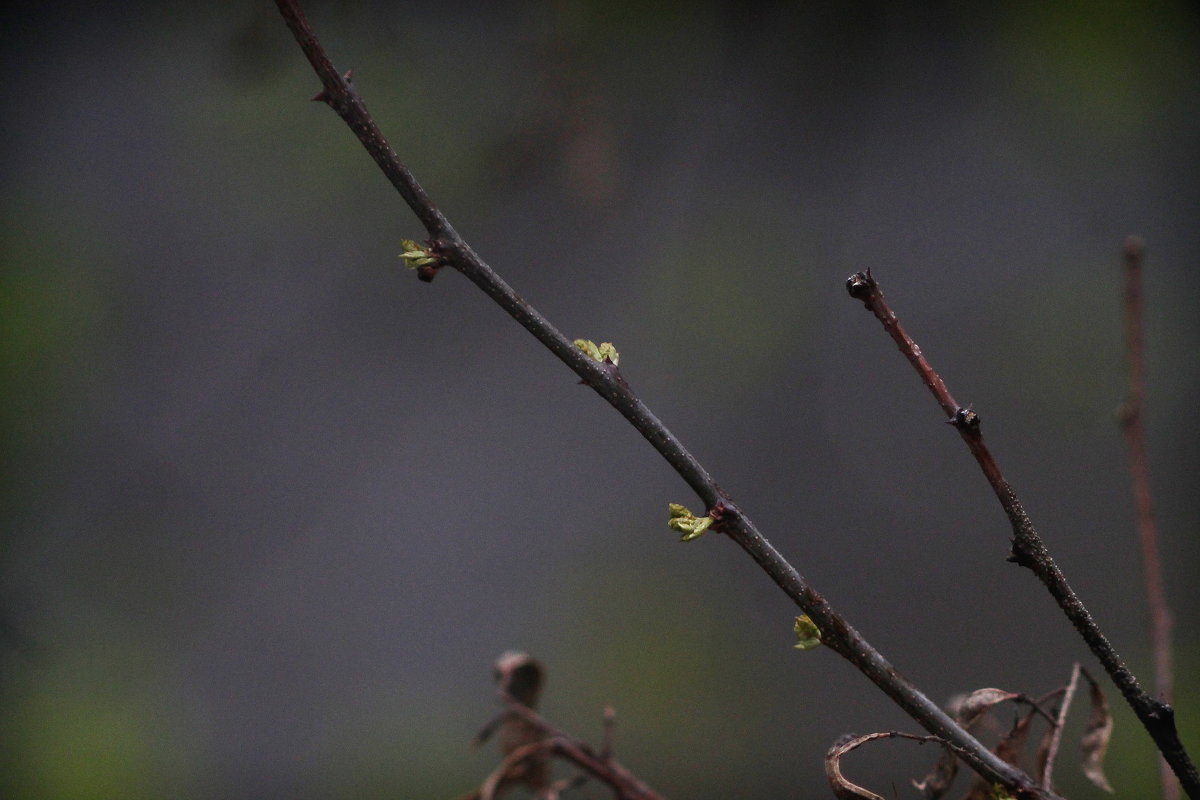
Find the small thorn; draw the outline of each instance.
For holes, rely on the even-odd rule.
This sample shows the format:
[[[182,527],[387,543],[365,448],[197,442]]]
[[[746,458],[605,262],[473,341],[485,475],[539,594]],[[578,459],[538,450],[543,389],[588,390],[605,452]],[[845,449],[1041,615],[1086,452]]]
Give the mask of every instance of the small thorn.
[[[315,102],[329,102],[329,96],[324,88],[310,98],[310,101]]]
[[[343,75],[343,80],[348,83],[352,82],[353,69],[346,71]]]

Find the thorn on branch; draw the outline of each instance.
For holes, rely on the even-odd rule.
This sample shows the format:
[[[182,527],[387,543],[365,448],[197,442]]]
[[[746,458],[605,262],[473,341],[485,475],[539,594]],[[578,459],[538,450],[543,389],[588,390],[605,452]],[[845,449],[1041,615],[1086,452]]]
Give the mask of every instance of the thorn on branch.
[[[323,102],[332,106],[333,96],[324,88],[309,99],[313,102]],[[349,70],[342,75],[342,79],[347,86],[351,84],[353,70]]]

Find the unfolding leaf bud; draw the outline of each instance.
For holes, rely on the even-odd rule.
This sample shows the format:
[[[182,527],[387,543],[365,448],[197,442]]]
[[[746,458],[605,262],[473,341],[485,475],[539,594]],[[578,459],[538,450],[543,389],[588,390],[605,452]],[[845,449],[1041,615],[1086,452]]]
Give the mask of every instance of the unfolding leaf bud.
[[[797,642],[794,647],[801,650],[808,650],[813,649],[822,643],[820,631],[816,624],[806,615],[795,616],[794,631]]]
[[[668,505],[670,517],[667,526],[681,533],[680,541],[690,541],[702,535],[715,521],[712,516],[704,515],[698,517],[685,507],[679,504],[672,503]]]

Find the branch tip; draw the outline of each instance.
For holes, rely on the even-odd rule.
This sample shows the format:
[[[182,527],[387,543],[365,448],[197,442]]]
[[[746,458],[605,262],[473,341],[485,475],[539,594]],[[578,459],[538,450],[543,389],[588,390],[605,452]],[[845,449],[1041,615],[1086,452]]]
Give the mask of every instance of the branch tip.
[[[1140,259],[1144,254],[1145,246],[1145,242],[1143,238],[1137,235],[1128,235],[1124,241],[1122,247],[1123,256],[1127,260]]]
[[[856,299],[866,302],[874,294],[877,289],[877,284],[873,278],[869,267],[867,270],[855,273],[848,278],[846,282],[846,287],[850,296]]]

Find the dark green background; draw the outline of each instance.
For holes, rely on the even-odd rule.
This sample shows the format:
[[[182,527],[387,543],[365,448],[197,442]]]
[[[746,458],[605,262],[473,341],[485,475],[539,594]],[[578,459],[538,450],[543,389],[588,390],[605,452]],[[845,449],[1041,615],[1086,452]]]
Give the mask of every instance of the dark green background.
[[[4,140],[0,296],[3,469],[0,565],[0,795],[19,798],[450,798],[483,780],[495,758],[467,743],[493,711],[489,666],[503,649],[524,648],[547,663],[546,713],[565,728],[597,741],[603,704],[616,705],[618,756],[670,798],[827,797],[820,756],[841,733],[914,727],[863,678],[829,652],[791,650],[792,607],[740,552],[716,535],[682,546],[665,526],[667,502],[695,503],[684,485],[617,415],[457,274],[421,285],[398,264],[399,241],[423,232],[340,121],[311,97],[319,85],[270,3],[41,5],[0,18]],[[397,149],[473,247],[570,336],[617,343],[623,374],[832,603],[936,700],[985,685],[1042,695],[1091,658],[1031,576],[1006,562],[1008,525],[969,456],[877,323],[844,293],[845,276],[868,266],[961,403],[974,402],[994,451],[1072,582],[1140,676],[1150,674],[1127,470],[1114,412],[1125,394],[1118,245],[1132,231],[1148,240],[1149,434],[1169,591],[1176,611],[1180,724],[1194,754],[1200,749],[1196,494],[1200,116],[1200,20],[1188,4],[1000,3],[983,12],[948,4],[313,3],[312,20],[340,68],[347,68]],[[905,798],[934,753],[894,742],[851,756],[846,772],[878,792]],[[1108,772],[1121,798],[1153,796],[1153,751],[1129,714],[1120,708]],[[1100,797],[1080,779],[1070,746],[1057,774],[1072,798]]]

